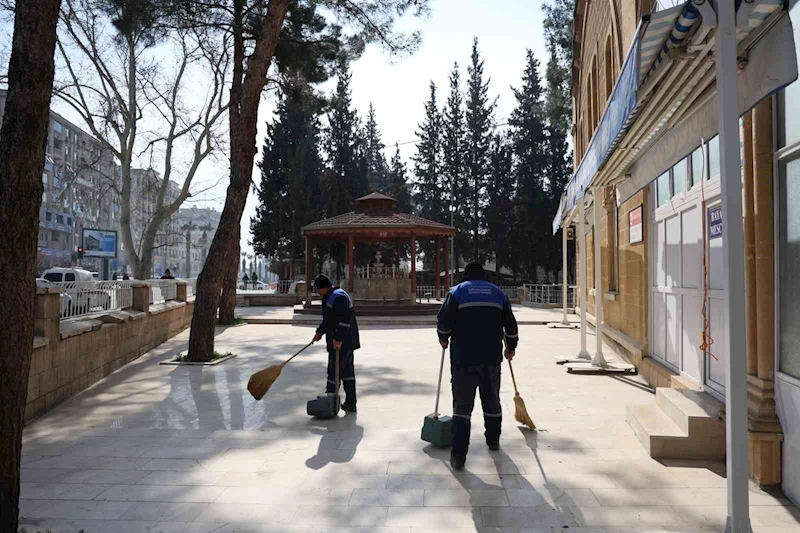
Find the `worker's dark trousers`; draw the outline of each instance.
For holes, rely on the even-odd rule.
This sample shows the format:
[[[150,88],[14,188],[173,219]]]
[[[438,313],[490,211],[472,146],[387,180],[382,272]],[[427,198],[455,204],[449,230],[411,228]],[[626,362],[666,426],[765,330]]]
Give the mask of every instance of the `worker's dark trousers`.
[[[346,396],[345,403],[352,405],[356,405],[356,382],[354,366],[354,352],[351,350],[348,351],[340,350],[340,372],[342,383]],[[335,367],[336,351],[329,351],[328,366],[328,372],[326,393],[334,393],[336,384]]]
[[[499,395],[501,368],[500,362],[475,366],[463,367],[451,366],[454,420],[453,418],[453,435],[452,454],[457,456],[466,457],[468,451],[471,431],[471,417],[475,400],[476,388],[479,390],[484,417],[486,443],[498,442],[501,434],[502,413]]]

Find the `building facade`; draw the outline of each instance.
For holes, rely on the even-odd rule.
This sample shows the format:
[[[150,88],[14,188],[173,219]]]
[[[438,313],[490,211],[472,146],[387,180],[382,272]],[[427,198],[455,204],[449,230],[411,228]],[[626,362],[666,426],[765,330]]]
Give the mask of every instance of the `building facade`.
[[[704,13],[696,1],[666,2],[614,0],[577,0],[573,44],[573,128],[575,171],[553,228],[578,226],[579,202],[586,209],[585,235],[577,235],[578,255],[585,255],[587,266],[585,307],[592,323],[602,301],[602,329],[606,342],[634,365],[651,386],[692,389],[724,402],[728,353],[724,285],[726,222],[721,205],[720,146],[717,130],[713,26],[703,24]],[[789,497],[800,502],[800,347],[800,322],[794,292],[800,293],[800,255],[796,243],[800,241],[800,220],[792,201],[800,197],[800,104],[800,82],[795,81],[800,6],[798,1],[756,0],[740,16],[738,31],[742,195],[746,284],[748,404],[751,477],[763,485],[781,485]]]
[[[190,207],[180,209],[176,215],[176,230],[180,232],[181,237],[175,247],[175,251],[178,271],[182,277],[196,277],[202,269],[209,252],[211,244],[220,220],[221,213],[213,209],[205,208]]]

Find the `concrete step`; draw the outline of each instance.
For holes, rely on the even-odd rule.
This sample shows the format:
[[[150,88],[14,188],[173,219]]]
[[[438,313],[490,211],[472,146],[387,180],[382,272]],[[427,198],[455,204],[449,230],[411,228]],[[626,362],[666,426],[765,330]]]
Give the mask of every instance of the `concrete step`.
[[[725,423],[720,417],[720,412],[723,407],[722,403],[703,392],[685,389],[663,388],[656,388],[656,405],[680,427],[683,432],[693,438],[702,439],[720,439],[725,442]]]
[[[682,432],[678,426],[655,404],[644,404],[640,405],[628,405],[626,411],[626,419],[650,456],[654,458],[664,458],[667,450],[666,444],[688,439],[688,435]]]
[[[651,457],[669,459],[725,459],[725,425],[716,415],[712,416],[714,404],[694,395],[675,389],[657,389],[657,402],[647,404],[627,406],[627,420]]]

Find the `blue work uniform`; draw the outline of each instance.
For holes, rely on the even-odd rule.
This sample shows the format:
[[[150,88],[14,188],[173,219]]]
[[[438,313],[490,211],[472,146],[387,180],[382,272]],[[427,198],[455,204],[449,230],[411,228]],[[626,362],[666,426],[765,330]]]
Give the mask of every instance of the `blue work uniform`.
[[[468,452],[471,428],[470,423],[477,388],[480,393],[485,425],[485,436],[487,443],[499,442],[502,420],[502,413],[499,395],[501,366],[504,340],[510,350],[515,350],[518,343],[518,327],[508,298],[500,288],[485,280],[471,280],[461,283],[452,289],[440,309],[437,319],[437,333],[441,341],[450,340],[450,351],[454,418],[453,425],[453,455],[465,457]]]
[[[335,360],[336,354],[333,344],[334,340],[343,342],[339,354],[340,360],[340,375],[346,396],[345,403],[355,406],[356,402],[356,381],[354,369],[354,351],[360,348],[360,340],[357,322],[352,300],[347,292],[337,287],[322,298],[323,321],[317,329],[317,333],[325,335],[327,348],[329,354],[326,392],[334,394],[338,378],[335,369]]]

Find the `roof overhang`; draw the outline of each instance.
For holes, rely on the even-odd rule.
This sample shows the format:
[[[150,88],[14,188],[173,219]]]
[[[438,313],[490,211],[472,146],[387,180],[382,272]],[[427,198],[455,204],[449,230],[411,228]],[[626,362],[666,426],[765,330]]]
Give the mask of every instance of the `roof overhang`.
[[[709,138],[716,133],[714,46],[715,25],[695,15],[709,8],[709,2],[698,11],[693,0],[677,8],[660,12],[641,22],[600,124],[595,132],[586,154],[567,187],[566,202],[553,223],[554,230],[591,186],[617,185],[617,202],[625,200],[699,145],[702,137]],[[764,98],[797,79],[797,65],[792,28],[782,0],[755,0],[749,4],[743,2],[737,17],[740,24],[737,33],[739,58],[748,58],[739,73],[739,109],[742,114]],[[652,66],[642,61],[643,39],[658,43],[658,33],[649,32],[660,16],[674,19],[673,28],[664,39],[658,55],[652,54]]]

